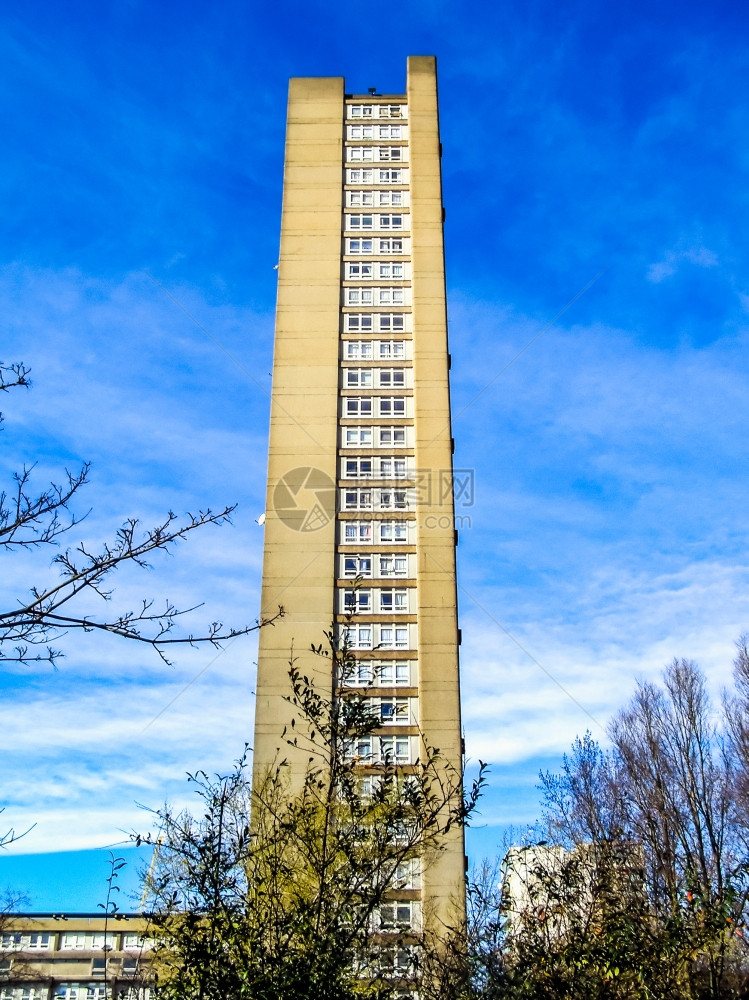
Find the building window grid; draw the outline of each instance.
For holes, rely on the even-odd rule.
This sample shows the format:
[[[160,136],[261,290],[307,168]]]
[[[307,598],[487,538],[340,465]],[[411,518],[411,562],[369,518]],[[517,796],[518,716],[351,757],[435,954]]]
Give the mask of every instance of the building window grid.
[[[376,373],[371,369],[348,369],[341,365],[341,418],[375,416],[406,418],[408,405],[404,396],[345,397],[345,389],[398,389],[406,387],[406,368],[383,370]],[[395,288],[345,287],[341,301],[348,305],[407,305],[410,300],[404,265],[387,260],[345,264],[341,274],[349,281],[393,280],[403,283]],[[399,183],[403,177],[399,163],[408,161],[408,146],[347,146],[343,155],[347,164],[345,181],[352,184]],[[369,212],[345,213],[344,230],[393,231],[409,224],[403,214],[376,212],[380,208],[407,205],[407,193],[372,190],[346,191],[346,206],[373,209]],[[346,614],[403,613],[413,606],[407,587],[371,588],[357,586],[340,590],[341,607]],[[372,125],[348,125],[347,137],[372,141],[406,138],[406,129],[399,126],[377,126],[377,118],[405,118],[403,105],[360,104],[347,106],[347,118],[372,121]],[[385,553],[341,555],[341,574],[347,578],[404,577],[409,573],[409,556]],[[406,649],[411,641],[409,625],[358,623],[346,626],[343,633],[354,649]],[[397,545],[410,540],[411,532],[407,521],[342,521],[341,540],[348,543]],[[356,488],[343,490],[344,510],[407,509],[407,490]],[[342,333],[407,333],[405,314],[344,313]],[[357,749],[362,760],[404,764],[411,763],[410,738],[393,736],[373,737]],[[346,460],[341,472],[344,478],[405,477],[406,460],[389,457],[378,460],[362,456]],[[407,661],[384,661],[378,668],[369,661],[357,662],[355,685],[410,683],[410,667]],[[373,435],[378,446],[406,446],[406,426],[372,428],[341,425],[341,438],[349,446],[368,443]],[[366,341],[344,341],[342,360],[399,360],[405,358],[405,342],[381,342],[370,347]],[[400,254],[405,250],[403,239],[373,236],[344,238],[343,253],[364,256]],[[414,715],[407,698],[381,697],[371,702],[383,725],[407,724]],[[381,906],[378,923],[382,931],[414,927],[414,905],[395,901]],[[358,167],[356,163],[379,163],[396,161],[396,167]],[[404,967],[407,961],[406,954],[397,957],[393,965]]]

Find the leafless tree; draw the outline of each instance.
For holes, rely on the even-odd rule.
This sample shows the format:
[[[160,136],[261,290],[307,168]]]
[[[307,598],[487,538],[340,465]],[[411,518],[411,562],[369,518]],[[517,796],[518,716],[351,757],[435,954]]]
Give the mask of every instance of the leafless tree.
[[[171,551],[175,544],[207,526],[230,523],[234,504],[217,511],[206,509],[180,517],[170,510],[155,527],[144,527],[137,518],[128,518],[111,539],[95,547],[81,541],[57,552],[51,564],[59,572],[55,578],[35,583],[7,609],[0,610],[0,663],[53,662],[62,655],[58,642],[70,632],[103,632],[153,647],[164,662],[169,663],[167,652],[176,645],[220,644],[273,622],[277,616],[236,627],[215,621],[198,631],[185,630],[178,635],[178,627],[202,605],[180,609],[168,600],[159,603],[147,597],[136,608],[108,613],[113,594],[111,579],[116,570],[129,563],[147,569],[153,553]],[[0,547],[5,553],[58,546],[83,519],[72,508],[89,479],[90,467],[86,462],[75,472],[66,471],[62,480],[36,492],[32,484],[33,465],[25,466],[13,475],[13,486],[0,492]],[[0,391],[30,387],[29,368],[19,363],[0,366]],[[84,601],[92,596],[102,601],[102,614],[90,614],[82,608]]]

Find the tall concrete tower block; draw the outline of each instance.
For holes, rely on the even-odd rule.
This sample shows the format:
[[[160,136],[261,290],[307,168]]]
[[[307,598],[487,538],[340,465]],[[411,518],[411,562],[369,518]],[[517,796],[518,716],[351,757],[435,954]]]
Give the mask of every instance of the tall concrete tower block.
[[[414,766],[424,739],[460,771],[461,749],[452,462],[437,83],[435,57],[409,57],[406,94],[348,96],[343,78],[298,78],[290,81],[276,319],[262,595],[263,616],[285,607],[285,618],[260,632],[254,749],[255,779],[281,754],[289,756],[281,734],[290,717],[288,667],[292,646],[299,665],[324,690],[332,691],[339,680],[325,674],[325,659],[308,652],[331,626],[346,633],[357,662],[357,675],[347,683],[365,685],[381,706],[382,726],[371,745],[372,763],[386,753],[398,766]],[[419,880],[422,904],[436,914],[461,897],[464,872],[463,832],[455,830],[446,848]],[[297,764],[303,775],[306,755]]]

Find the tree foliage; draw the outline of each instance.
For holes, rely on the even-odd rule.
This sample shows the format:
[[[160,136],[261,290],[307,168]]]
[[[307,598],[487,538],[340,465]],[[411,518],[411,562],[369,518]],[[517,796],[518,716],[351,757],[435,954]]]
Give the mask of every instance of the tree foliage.
[[[479,907],[481,927],[494,929],[493,945],[476,951],[491,997],[586,998],[723,998],[745,996],[749,987],[749,955],[745,941],[749,872],[746,836],[747,740],[749,713],[749,657],[744,639],[736,663],[737,693],[725,699],[723,716],[717,715],[707,694],[705,678],[693,662],[676,659],[665,671],[662,684],[640,683],[630,703],[617,714],[609,726],[611,747],[603,750],[589,734],[576,740],[559,773],[541,774],[547,841],[511,851],[506,858],[500,896],[473,886],[471,896]]]
[[[444,761],[439,751],[422,738],[420,760],[407,768],[388,759],[371,766],[360,755],[361,744],[382,725],[369,708],[368,691],[345,686],[354,668],[350,652],[338,648],[331,632],[329,650],[318,648],[316,654],[329,656],[341,687],[325,695],[291,661],[289,673],[292,717],[284,736],[290,760],[303,753],[307,762],[302,779],[286,758],[278,760],[265,776],[251,784],[245,754],[230,775],[212,778],[201,772],[189,778],[202,803],[200,816],[163,809],[157,815],[159,833],[145,839],[158,845],[147,883],[156,937],[160,995],[164,1000],[303,997],[313,999],[396,995],[426,976],[424,941],[429,932],[429,913],[419,913],[417,885],[454,830],[466,823],[480,793],[482,775],[464,800],[460,772]]]

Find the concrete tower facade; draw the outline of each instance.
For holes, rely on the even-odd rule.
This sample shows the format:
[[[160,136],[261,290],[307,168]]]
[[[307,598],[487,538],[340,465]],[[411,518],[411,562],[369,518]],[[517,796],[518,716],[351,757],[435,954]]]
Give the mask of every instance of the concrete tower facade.
[[[292,645],[304,671],[330,690],[338,681],[324,674],[325,663],[305,653],[332,625],[346,633],[357,662],[357,675],[349,683],[366,685],[380,707],[382,726],[369,748],[372,763],[386,756],[404,768],[417,762],[422,739],[440,750],[446,762],[460,771],[461,751],[454,524],[439,129],[435,58],[409,57],[406,94],[347,96],[342,78],[291,79],[289,94],[270,435],[262,597],[262,615],[271,615],[283,604],[286,616],[273,627],[261,630],[256,693],[255,774],[260,776],[276,759],[289,716],[287,671]],[[420,879],[421,902],[439,915],[462,893],[464,862],[463,832],[456,830],[446,849]]]

